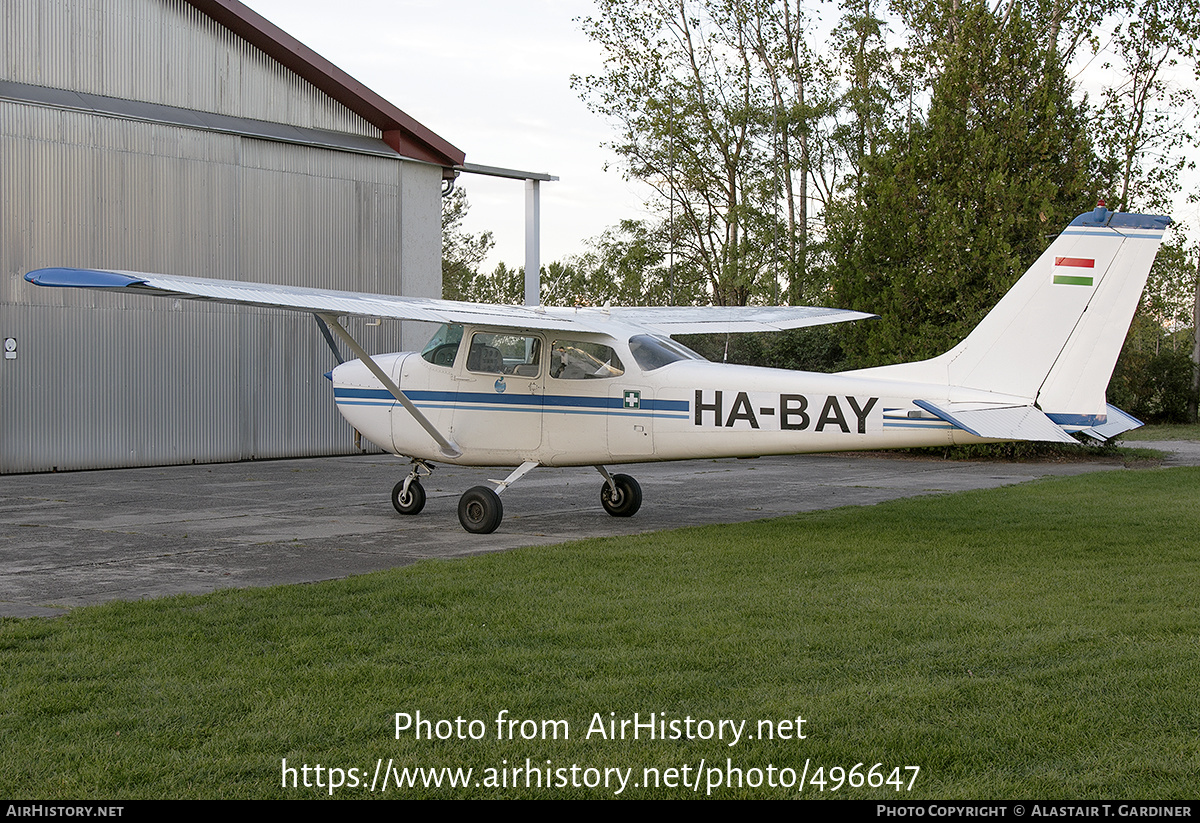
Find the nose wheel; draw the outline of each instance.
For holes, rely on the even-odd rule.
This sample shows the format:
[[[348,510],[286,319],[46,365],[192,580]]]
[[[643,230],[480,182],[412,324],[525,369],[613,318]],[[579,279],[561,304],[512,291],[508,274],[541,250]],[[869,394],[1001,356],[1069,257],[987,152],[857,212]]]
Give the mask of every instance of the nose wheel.
[[[391,494],[392,503],[396,511],[403,515],[415,515],[421,512],[426,502],[426,494],[418,478],[411,478],[396,484],[393,488]]]
[[[412,468],[408,476],[394,486],[391,492],[391,501],[396,511],[403,515],[416,515],[422,511],[426,502],[426,494],[420,481],[421,476],[429,477],[434,469],[424,461],[413,459]]]

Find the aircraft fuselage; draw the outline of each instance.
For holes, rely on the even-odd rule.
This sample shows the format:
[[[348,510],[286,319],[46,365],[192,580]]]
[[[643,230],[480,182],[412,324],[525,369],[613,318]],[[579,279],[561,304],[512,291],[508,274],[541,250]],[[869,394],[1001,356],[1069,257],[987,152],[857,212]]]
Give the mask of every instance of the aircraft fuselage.
[[[415,351],[373,357],[432,424],[462,448],[464,455],[450,458],[359,361],[347,363],[332,373],[338,409],[355,428],[384,449],[400,455],[463,465],[517,465],[529,460],[550,467],[855,450],[985,442],[915,405],[915,397],[958,402],[1030,402],[986,392],[841,375],[734,366],[685,357],[644,370],[625,339],[590,335],[583,343],[610,348],[621,367],[603,375],[571,376],[554,365],[555,335],[521,332],[525,347],[553,353],[532,363],[478,362],[464,342],[446,364],[435,364]],[[488,329],[466,327],[461,340],[472,340],[475,334],[512,334]]]

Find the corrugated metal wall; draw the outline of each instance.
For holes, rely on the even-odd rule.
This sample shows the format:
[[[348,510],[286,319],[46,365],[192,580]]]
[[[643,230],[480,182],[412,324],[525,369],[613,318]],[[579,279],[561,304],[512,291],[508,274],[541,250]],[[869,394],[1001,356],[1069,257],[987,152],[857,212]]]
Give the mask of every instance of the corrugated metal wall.
[[[13,81],[315,128],[379,137],[377,129],[182,0],[0,0],[0,29],[3,33],[3,78]]]
[[[324,374],[334,362],[310,316],[67,290],[38,289],[23,281],[25,271],[44,266],[94,266],[395,293],[436,294],[440,286],[440,169],[416,163],[0,101],[0,336],[17,338],[17,359],[0,361],[0,473],[350,452],[353,432],[336,413]],[[364,123],[178,0],[1,0],[4,12],[3,78],[293,123],[363,133]],[[369,327],[359,320],[350,326],[370,352],[405,348],[399,323]],[[137,60],[102,60],[103,54],[125,55],[141,46]]]

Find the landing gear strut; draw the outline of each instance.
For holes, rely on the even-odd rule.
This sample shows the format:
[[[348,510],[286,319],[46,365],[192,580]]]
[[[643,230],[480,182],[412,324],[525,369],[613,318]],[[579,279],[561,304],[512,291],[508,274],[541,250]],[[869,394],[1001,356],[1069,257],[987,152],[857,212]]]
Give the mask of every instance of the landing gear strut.
[[[540,464],[534,461],[526,461],[503,480],[490,480],[496,487],[477,486],[470,489],[461,496],[458,506],[458,517],[463,529],[474,534],[491,534],[502,524],[504,510],[500,495],[505,489]],[[623,474],[610,474],[604,466],[594,466],[605,480],[601,490],[601,503],[608,514],[615,517],[631,517],[639,510],[642,502],[642,491],[640,485],[633,477]],[[426,502],[426,494],[421,482],[421,477],[428,477],[434,468],[422,459],[412,459],[412,470],[405,479],[394,486],[391,495],[393,505],[397,512],[406,515],[415,515],[422,510]]]
[[[503,520],[503,507],[499,495],[511,484],[539,465],[536,461],[526,461],[503,480],[492,480],[488,481],[497,484],[495,490],[481,485],[468,490],[460,499],[458,510],[460,523],[467,532],[478,534],[488,534],[494,532]]]
[[[426,502],[426,494],[419,480],[415,478],[406,478],[406,480],[397,483],[393,488],[391,494],[392,503],[397,512],[404,515],[414,515],[421,512]]]
[[[404,515],[416,515],[424,508],[426,501],[426,495],[420,480],[421,476],[430,476],[434,468],[423,461],[415,459],[412,462],[412,469],[408,476],[393,487],[391,494],[392,503],[397,512]]]

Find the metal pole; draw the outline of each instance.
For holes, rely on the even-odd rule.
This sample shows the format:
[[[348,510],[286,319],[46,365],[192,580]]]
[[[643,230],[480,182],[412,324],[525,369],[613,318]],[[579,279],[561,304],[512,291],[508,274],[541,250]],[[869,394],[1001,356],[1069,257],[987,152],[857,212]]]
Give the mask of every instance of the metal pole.
[[[1192,389],[1188,405],[1188,421],[1194,424],[1198,422],[1198,411],[1200,411],[1200,248],[1197,249],[1197,257],[1195,292],[1195,299],[1193,313],[1193,335],[1192,368],[1193,372]]]
[[[540,305],[540,181],[535,179],[526,179],[526,216],[524,292],[524,303],[527,307]]]

